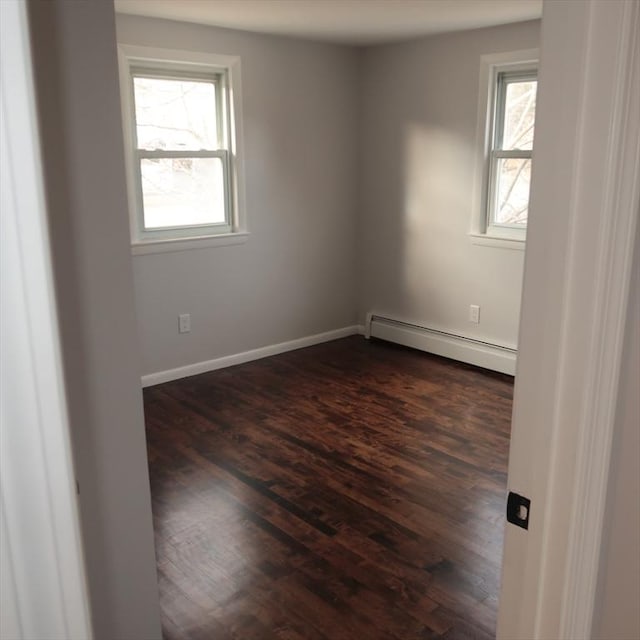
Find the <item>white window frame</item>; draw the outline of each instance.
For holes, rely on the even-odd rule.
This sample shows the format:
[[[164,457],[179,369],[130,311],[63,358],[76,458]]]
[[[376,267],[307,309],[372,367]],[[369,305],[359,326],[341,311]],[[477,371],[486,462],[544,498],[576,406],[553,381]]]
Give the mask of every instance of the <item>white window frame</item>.
[[[120,81],[132,251],[134,255],[243,243],[248,235],[244,198],[244,181],[242,157],[242,135],[240,73],[240,57],[185,51],[143,47],[119,44]],[[214,150],[191,150],[187,151],[145,150],[137,148],[133,80],[135,76],[208,81],[216,85],[219,148]],[[218,157],[222,160],[225,184],[225,224],[189,225],[151,229],[144,229],[140,159],[162,157]]]
[[[475,244],[520,250],[524,250],[526,238],[526,225],[495,224],[492,220],[495,198],[495,168],[500,158],[514,157],[523,158],[531,158],[532,152],[527,150],[507,151],[496,149],[502,122],[501,95],[507,87],[499,81],[503,73],[514,77],[530,78],[537,73],[539,53],[537,49],[530,49],[482,56],[480,68],[476,171],[473,209],[470,234],[471,240]]]

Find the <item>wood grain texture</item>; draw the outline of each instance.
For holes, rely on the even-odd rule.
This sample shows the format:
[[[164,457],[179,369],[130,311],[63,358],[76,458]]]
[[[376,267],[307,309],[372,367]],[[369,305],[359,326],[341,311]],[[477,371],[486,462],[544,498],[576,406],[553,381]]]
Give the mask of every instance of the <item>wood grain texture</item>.
[[[166,640],[267,640],[423,640],[433,638],[484,640],[494,638],[506,491],[506,475],[513,385],[510,377],[378,341],[353,337],[149,388],[144,396],[163,628]]]

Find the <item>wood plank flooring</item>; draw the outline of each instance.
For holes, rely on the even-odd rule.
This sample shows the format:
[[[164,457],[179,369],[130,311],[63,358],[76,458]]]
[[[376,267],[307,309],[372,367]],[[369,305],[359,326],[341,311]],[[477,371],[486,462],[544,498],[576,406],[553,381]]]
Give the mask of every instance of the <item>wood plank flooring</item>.
[[[149,388],[144,395],[163,630],[166,640],[364,640],[487,639],[495,637],[513,379],[390,344],[353,337]]]

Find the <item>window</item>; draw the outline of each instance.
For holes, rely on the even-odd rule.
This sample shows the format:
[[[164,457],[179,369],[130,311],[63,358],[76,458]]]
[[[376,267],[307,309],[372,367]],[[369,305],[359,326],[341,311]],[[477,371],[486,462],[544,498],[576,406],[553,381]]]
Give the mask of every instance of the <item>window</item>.
[[[155,250],[171,250],[192,247],[194,239],[209,244],[227,244],[232,236],[245,235],[241,196],[238,148],[238,114],[237,59],[121,46],[121,76],[125,138],[129,153],[127,161],[132,240],[134,248],[156,246]]]
[[[537,78],[536,70],[527,71],[498,71],[495,78],[495,104],[493,116],[492,139],[490,158],[487,212],[487,223],[489,227],[495,226],[525,228],[527,223],[532,151],[533,147]]]
[[[537,52],[528,51],[482,57],[481,86],[486,92],[482,97],[479,118],[479,138],[482,137],[481,180],[481,191],[475,195],[480,200],[479,211],[471,235],[521,242],[525,240],[528,215],[532,152],[533,148],[537,86],[537,62],[530,57]]]

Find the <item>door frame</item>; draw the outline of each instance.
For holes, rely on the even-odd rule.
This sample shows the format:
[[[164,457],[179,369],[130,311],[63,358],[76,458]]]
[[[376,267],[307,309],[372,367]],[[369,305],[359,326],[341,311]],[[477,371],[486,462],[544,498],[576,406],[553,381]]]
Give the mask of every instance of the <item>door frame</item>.
[[[591,631],[618,386],[639,197],[638,170],[639,146],[638,109],[640,8],[633,0],[554,1],[544,3],[538,125],[525,273],[508,488],[533,498],[529,532],[507,525],[498,634],[499,638],[589,638]],[[74,504],[70,455],[51,458],[60,486],[67,505],[55,526],[69,527],[75,542],[65,551],[74,559],[70,590],[78,590],[80,607],[74,609],[71,598],[64,604],[76,629],[87,629],[88,619],[77,515]],[[61,383],[54,307],[50,297],[46,316],[33,316],[39,330],[32,340],[41,346],[44,331],[56,382]],[[45,281],[26,294],[51,296],[51,268],[46,241],[29,244],[30,258],[22,267],[43,266]],[[35,387],[35,398],[47,397],[58,403],[59,427],[54,432],[63,451],[68,449],[68,433],[60,392]],[[34,96],[25,94],[22,105],[34,124]],[[13,25],[24,40],[28,37],[24,15]],[[19,546],[7,550],[13,566],[22,561]],[[33,431],[33,449],[45,444],[42,431]],[[14,593],[25,608],[35,604],[26,593]],[[38,233],[42,233],[42,199],[34,210],[40,212]],[[3,504],[4,527],[13,516]],[[54,533],[45,527],[39,532],[44,536]],[[16,500],[25,488],[16,486]],[[51,543],[69,538],[52,536]],[[34,128],[29,135],[37,142]]]
[[[506,524],[497,638],[591,638],[623,344],[640,199],[640,5],[632,0],[590,0],[586,2],[546,1],[543,10],[539,95],[532,183],[530,222],[528,232],[508,479],[509,490],[531,498],[529,531]]]
[[[89,640],[93,637],[75,481],[54,287],[33,81],[26,3],[19,0],[0,1],[0,202],[0,254],[2,259],[0,319],[2,350],[0,385],[0,554],[1,602],[0,639],[11,640],[34,638],[68,638],[72,640]]]

